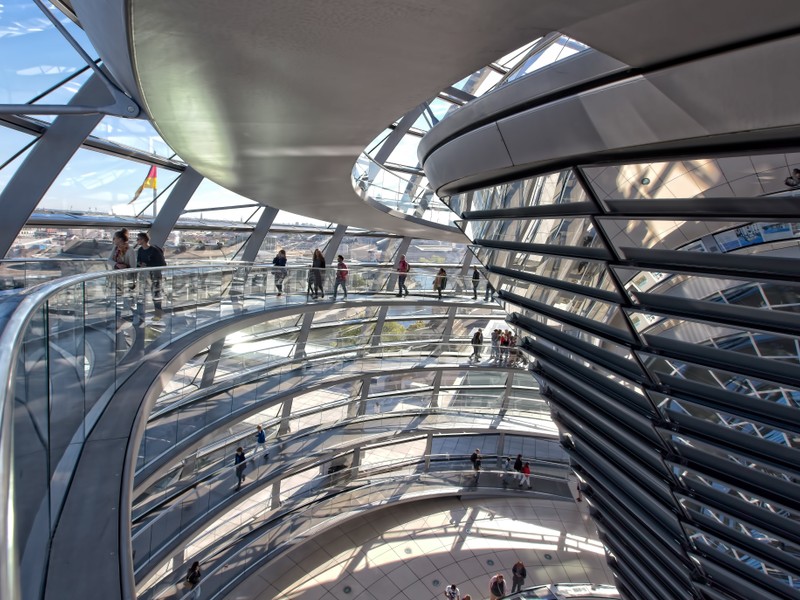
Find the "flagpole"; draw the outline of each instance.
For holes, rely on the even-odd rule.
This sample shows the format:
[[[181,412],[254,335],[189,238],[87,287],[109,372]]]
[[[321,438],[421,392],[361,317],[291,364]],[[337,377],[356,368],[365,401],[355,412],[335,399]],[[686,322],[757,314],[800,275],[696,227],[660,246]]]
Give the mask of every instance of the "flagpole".
[[[154,184],[153,189],[153,200],[152,204],[153,208],[153,220],[154,222],[157,216],[157,184]],[[148,139],[149,151],[152,156],[154,153],[154,148],[153,137],[149,135]]]

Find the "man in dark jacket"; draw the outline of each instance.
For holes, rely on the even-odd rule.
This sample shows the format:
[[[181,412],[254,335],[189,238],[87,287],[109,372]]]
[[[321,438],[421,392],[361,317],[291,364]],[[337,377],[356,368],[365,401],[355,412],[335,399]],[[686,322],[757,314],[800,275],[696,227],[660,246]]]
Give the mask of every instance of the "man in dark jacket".
[[[514,463],[514,467],[515,473],[514,478],[521,481],[522,475],[523,464],[522,455],[518,454]]]
[[[526,569],[522,561],[518,560],[512,568],[512,588],[511,592],[512,594],[523,589],[524,584],[527,573]]]
[[[240,489],[242,484],[245,479],[246,459],[244,451],[242,447],[238,447],[234,459],[235,469],[237,480],[237,485],[236,490]]]
[[[139,247],[137,251],[137,266],[145,268],[166,266],[163,250],[157,246],[149,244],[150,240],[148,233],[140,232],[137,236],[137,240]],[[161,271],[152,271],[149,273],[150,285],[154,308],[154,320],[160,320],[163,315],[162,300],[162,275]]]

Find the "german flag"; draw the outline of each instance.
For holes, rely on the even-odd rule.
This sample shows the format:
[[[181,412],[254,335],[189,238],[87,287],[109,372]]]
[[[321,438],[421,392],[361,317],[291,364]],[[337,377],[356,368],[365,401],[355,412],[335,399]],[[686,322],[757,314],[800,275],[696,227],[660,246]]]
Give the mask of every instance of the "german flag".
[[[157,189],[157,168],[154,164],[153,166],[151,166],[147,176],[141,186],[140,185],[129,204],[135,202],[145,188],[153,189]]]

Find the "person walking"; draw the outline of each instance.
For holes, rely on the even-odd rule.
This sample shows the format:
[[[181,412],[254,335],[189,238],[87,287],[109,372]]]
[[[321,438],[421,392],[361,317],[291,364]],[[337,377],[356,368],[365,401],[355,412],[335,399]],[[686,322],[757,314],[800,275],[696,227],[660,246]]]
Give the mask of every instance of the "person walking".
[[[184,587],[191,590],[190,598],[199,598],[200,590],[199,584],[202,577],[202,574],[199,561],[194,561],[188,571],[183,583]]]
[[[337,255],[337,263],[333,294],[333,301],[336,301],[338,288],[341,286],[343,293],[343,299],[347,300],[347,291],[346,282],[349,271],[342,255]]]
[[[501,333],[499,338],[500,352],[500,364],[504,366],[508,363],[510,342],[511,338],[511,334],[510,330],[506,330]]]
[[[532,489],[530,479],[531,471],[529,463],[525,461],[522,471],[522,476],[520,480],[519,487],[523,487],[523,484],[527,484],[529,490]]]
[[[473,268],[472,280],[473,296],[473,300],[477,300],[477,291],[480,279],[480,274],[477,267]]]
[[[324,298],[323,281],[323,276],[326,265],[325,259],[322,253],[318,248],[314,250],[312,262],[313,286],[313,298]]]
[[[288,274],[288,269],[286,268],[287,262],[286,250],[280,249],[272,261],[273,267],[273,274],[274,282],[277,292],[277,298],[283,295],[283,284]]]
[[[502,480],[503,488],[506,489],[510,480],[511,461],[509,457],[504,457],[501,464],[503,472]]]
[[[137,242],[139,245],[137,252],[137,266],[144,268],[163,267],[167,265],[164,255],[163,250],[157,246],[150,244],[150,239],[148,234],[144,232],[140,232],[137,236]],[[162,319],[163,315],[162,300],[162,271],[150,271],[148,274],[150,283],[151,295],[153,300],[154,310],[154,320],[158,321]]]
[[[479,328],[475,333],[472,338],[471,343],[473,347],[473,352],[470,357],[470,361],[474,358],[475,362],[480,362],[483,340],[482,330]]]
[[[490,302],[488,301],[494,302],[495,298],[495,290],[487,278],[485,286],[485,302]]]
[[[405,255],[401,255],[400,258],[397,269],[398,273],[398,297],[402,297],[403,295],[408,296],[408,289],[406,285],[406,281],[408,273],[410,270],[410,266],[406,259]]]
[[[522,476],[523,462],[521,454],[518,454],[516,458],[514,463],[515,479],[521,480]]]
[[[499,361],[500,352],[499,345],[500,329],[493,329],[491,337],[491,359],[495,361],[495,362]]]
[[[238,491],[241,487],[242,484],[245,479],[246,459],[243,448],[241,446],[236,449],[236,453],[234,459],[235,469],[237,480],[237,485],[235,489]]]
[[[446,272],[444,268],[440,268],[436,275],[434,279],[434,289],[438,294],[438,299],[441,300],[442,298],[442,292],[445,288],[447,283],[447,276]]]
[[[267,451],[266,440],[266,433],[263,429],[261,425],[257,425],[256,440],[256,446],[254,452],[256,454],[261,451],[264,451],[263,459],[266,460],[269,458],[269,453],[265,451]]]
[[[460,591],[454,583],[452,583],[445,588],[444,595],[447,600],[461,600]]]
[[[524,585],[527,574],[526,568],[521,560],[519,560],[512,566],[512,585],[511,594],[523,590]]]
[[[498,573],[490,579],[489,589],[491,600],[499,600],[505,595],[506,591],[504,576]]]
[[[479,478],[482,459],[479,448],[476,449],[469,458],[472,463],[476,481]]]

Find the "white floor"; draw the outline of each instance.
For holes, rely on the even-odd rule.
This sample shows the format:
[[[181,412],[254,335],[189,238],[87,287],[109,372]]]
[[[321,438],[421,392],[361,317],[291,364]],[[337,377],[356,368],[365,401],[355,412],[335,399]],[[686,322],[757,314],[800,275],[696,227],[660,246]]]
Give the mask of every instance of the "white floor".
[[[534,500],[521,493],[510,498],[464,501],[453,498],[397,505],[377,513],[352,520],[316,538],[266,566],[228,596],[228,600],[313,600],[326,599],[349,600],[422,600],[442,598],[445,586],[454,583],[474,600],[488,598],[488,579],[499,571],[508,579],[508,593],[511,585],[511,566],[520,558],[528,570],[527,586],[546,583],[579,582],[614,583],[594,529],[585,512],[585,506],[569,501]]]

